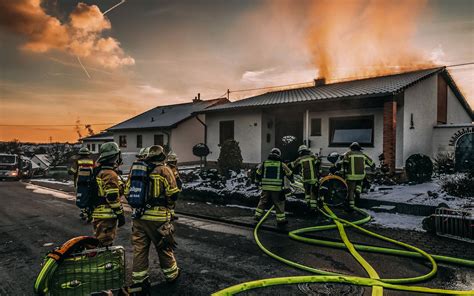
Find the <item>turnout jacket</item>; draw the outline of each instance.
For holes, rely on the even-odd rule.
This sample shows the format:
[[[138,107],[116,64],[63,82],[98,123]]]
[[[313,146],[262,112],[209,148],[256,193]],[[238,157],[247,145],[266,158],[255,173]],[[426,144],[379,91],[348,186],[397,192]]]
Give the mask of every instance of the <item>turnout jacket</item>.
[[[106,166],[102,166],[98,168],[99,171],[96,177],[97,184],[98,188],[98,204],[95,208],[92,214],[92,218],[104,219],[108,219],[117,218],[117,215],[123,214],[123,207],[120,199],[123,194],[123,183],[117,173],[113,167]]]
[[[149,195],[151,207],[145,210],[144,214],[139,219],[145,220],[163,222],[169,222],[171,215],[168,206],[171,202],[171,197],[180,191],[177,186],[176,179],[170,167],[161,162],[156,162],[154,168],[149,175]]]
[[[292,172],[290,168],[277,157],[270,156],[268,159],[258,166],[256,173],[256,180],[261,183],[261,187],[263,191],[283,191],[284,179],[285,176],[289,178],[292,176]]]
[[[79,169],[82,167],[89,167],[93,168],[95,166],[94,161],[95,160],[88,158],[90,157],[81,157],[76,160],[73,163],[69,170],[69,174],[72,175],[73,175],[74,184],[75,188],[77,184],[77,180]]]
[[[310,154],[306,154],[299,157],[294,161],[290,163],[290,167],[294,172],[298,172],[301,174],[304,183],[312,184],[316,184],[321,174],[321,160],[314,155]]]
[[[345,176],[347,180],[355,181],[359,181],[364,179],[366,175],[365,166],[375,167],[375,164],[372,159],[361,151],[352,151],[352,150],[345,153],[343,157],[343,164],[344,168]]]

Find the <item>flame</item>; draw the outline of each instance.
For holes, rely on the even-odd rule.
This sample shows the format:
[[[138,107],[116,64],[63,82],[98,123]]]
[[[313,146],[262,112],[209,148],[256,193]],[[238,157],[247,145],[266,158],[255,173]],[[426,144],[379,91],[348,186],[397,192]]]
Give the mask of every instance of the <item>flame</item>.
[[[308,3],[309,7],[305,10],[309,21],[306,33],[306,43],[310,52],[312,61],[319,72],[319,77],[324,77],[329,80],[351,79],[365,77],[384,75],[431,67],[435,66],[433,62],[418,49],[414,45],[413,39],[415,35],[419,18],[426,6],[427,0],[377,0],[345,1],[319,0]]]

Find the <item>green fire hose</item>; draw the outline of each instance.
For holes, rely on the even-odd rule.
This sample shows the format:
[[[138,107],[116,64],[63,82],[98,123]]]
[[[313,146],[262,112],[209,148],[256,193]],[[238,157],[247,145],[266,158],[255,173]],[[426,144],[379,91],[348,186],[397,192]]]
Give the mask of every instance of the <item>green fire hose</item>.
[[[357,208],[355,210],[365,216],[362,219],[352,222],[337,217],[328,206],[324,205],[323,209],[320,209],[321,213],[334,222],[334,224],[310,227],[299,229],[289,232],[290,238],[306,243],[341,249],[347,249],[351,254],[368,273],[369,278],[341,274],[318,269],[289,260],[271,252],[259,241],[258,232],[260,227],[268,217],[273,207],[263,216],[256,226],[253,233],[256,243],[264,253],[290,266],[312,273],[317,275],[271,278],[252,281],[235,285],[214,293],[215,296],[232,295],[249,290],[271,286],[307,283],[338,283],[372,287],[372,296],[378,296],[383,295],[383,288],[394,290],[437,294],[458,295],[474,295],[474,290],[466,291],[427,288],[427,287],[404,285],[428,280],[437,274],[437,265],[436,261],[461,265],[474,268],[474,261],[446,256],[431,255],[418,248],[367,230],[359,226],[371,220],[370,216],[365,212]],[[431,271],[424,275],[410,278],[388,279],[381,279],[372,266],[357,252],[360,251],[396,255],[428,260],[431,265]],[[357,244],[352,244],[346,235],[345,227],[352,227],[366,234],[408,249],[404,250]],[[328,230],[337,228],[342,242],[336,242],[304,237],[299,234]]]

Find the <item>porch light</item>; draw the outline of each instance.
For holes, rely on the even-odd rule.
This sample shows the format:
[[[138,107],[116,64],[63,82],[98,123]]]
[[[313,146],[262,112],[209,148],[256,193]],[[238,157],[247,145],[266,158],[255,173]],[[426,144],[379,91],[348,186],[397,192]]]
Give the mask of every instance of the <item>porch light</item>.
[[[410,129],[414,129],[415,128],[414,125],[413,113],[411,113],[410,125]]]

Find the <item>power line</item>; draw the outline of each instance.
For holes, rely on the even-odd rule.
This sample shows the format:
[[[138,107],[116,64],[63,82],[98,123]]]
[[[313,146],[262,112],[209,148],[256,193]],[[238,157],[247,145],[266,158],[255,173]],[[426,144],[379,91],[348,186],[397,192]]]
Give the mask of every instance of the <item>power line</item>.
[[[91,124],[85,123],[87,124],[78,124],[80,125],[74,124],[0,124],[0,127],[69,127],[84,126],[89,125],[94,126],[109,125],[116,124],[114,123],[89,123]]]

